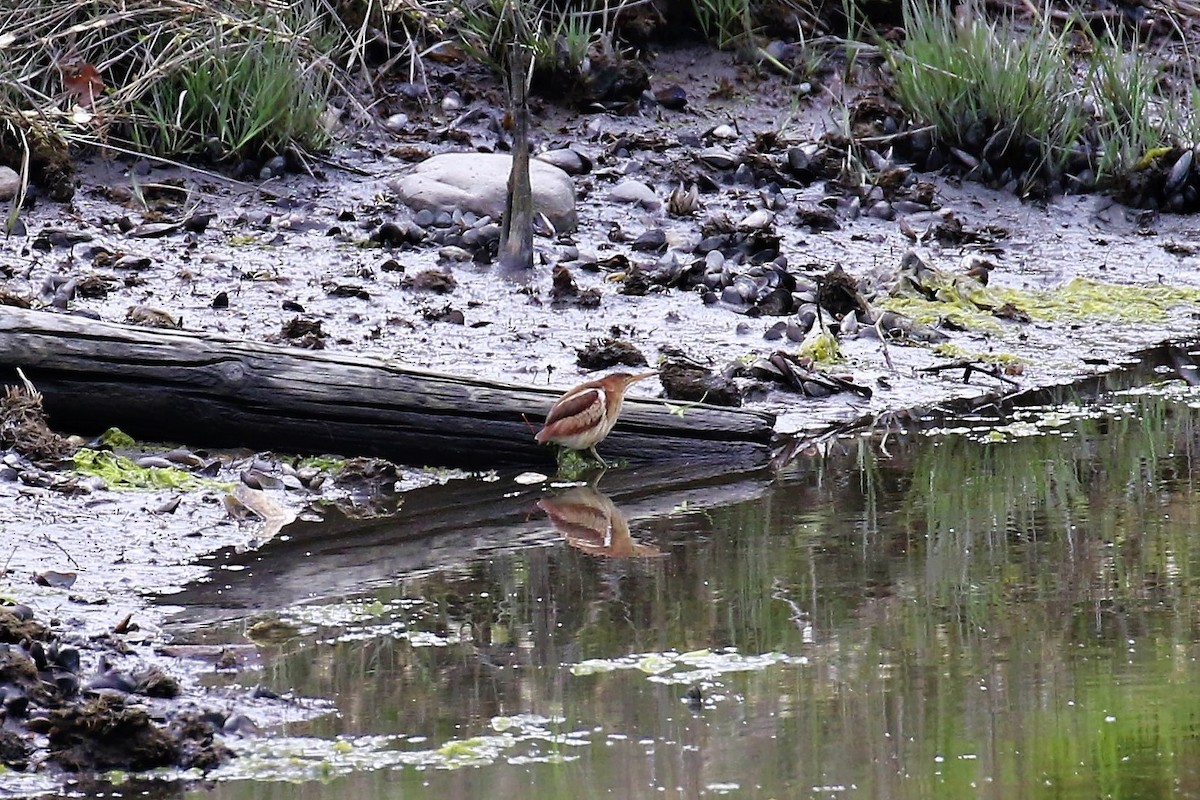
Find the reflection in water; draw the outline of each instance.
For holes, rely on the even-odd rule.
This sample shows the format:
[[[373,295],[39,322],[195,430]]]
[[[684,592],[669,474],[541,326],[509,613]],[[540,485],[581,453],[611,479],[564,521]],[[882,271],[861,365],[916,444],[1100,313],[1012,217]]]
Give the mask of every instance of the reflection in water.
[[[545,511],[555,528],[571,546],[591,555],[618,558],[662,556],[662,552],[657,547],[637,543],[633,540],[625,517],[611,499],[591,486],[578,486],[540,500],[536,504]]]
[[[265,739],[252,746],[276,755],[271,769],[305,782],[221,782],[203,796],[262,798],[670,797],[982,797],[1200,797],[1200,496],[1197,492],[1200,394],[1178,386],[1165,394],[1124,395],[1105,408],[1066,407],[1006,420],[1005,425],[888,439],[886,450],[863,438],[791,467],[764,496],[701,510],[669,506],[651,519],[634,514],[634,534],[663,554],[654,559],[598,559],[562,543],[496,553],[397,579],[342,603],[293,607],[282,612],[303,634],[268,654],[266,672],[237,679],[304,696],[335,698],[339,713],[283,730],[301,744]],[[611,547],[627,527],[605,498],[584,493],[541,499],[551,518],[589,531],[589,553],[604,530]],[[693,686],[705,700],[695,712],[684,701]],[[256,762],[247,757],[235,769],[254,776]],[[245,622],[222,631],[235,641]]]

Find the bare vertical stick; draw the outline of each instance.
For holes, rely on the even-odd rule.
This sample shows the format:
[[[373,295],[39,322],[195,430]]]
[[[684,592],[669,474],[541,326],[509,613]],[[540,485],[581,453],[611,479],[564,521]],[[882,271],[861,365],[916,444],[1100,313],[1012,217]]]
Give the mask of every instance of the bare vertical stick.
[[[510,102],[513,121],[513,160],[509,179],[499,256],[502,267],[517,269],[533,268],[533,203],[529,169],[529,146],[526,59],[522,46],[524,27],[522,20],[513,24],[515,39],[509,51]]]

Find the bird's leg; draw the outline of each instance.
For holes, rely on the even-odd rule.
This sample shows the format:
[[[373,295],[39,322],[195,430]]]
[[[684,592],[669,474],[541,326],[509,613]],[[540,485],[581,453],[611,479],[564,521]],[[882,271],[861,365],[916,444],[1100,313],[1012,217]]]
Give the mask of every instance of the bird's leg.
[[[601,466],[607,469],[609,465],[600,457],[593,444],[593,446],[589,448],[589,452]]]

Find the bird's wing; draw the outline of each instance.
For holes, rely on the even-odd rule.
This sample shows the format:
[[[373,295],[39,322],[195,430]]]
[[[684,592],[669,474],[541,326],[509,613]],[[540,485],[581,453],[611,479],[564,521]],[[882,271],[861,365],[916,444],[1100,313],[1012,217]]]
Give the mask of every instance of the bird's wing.
[[[544,442],[550,437],[580,431],[596,423],[605,410],[605,400],[602,389],[589,388],[568,395],[560,400],[550,409],[544,427],[535,438],[540,442]]]

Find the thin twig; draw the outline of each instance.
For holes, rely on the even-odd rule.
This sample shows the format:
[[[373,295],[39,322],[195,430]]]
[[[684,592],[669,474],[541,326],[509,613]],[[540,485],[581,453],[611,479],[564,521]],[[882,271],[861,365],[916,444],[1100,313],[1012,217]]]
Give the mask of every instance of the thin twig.
[[[47,543],[52,545],[60,550],[74,568],[79,569],[80,567],[78,563],[73,558],[59,543],[55,541],[47,534],[43,534],[41,538]]]

